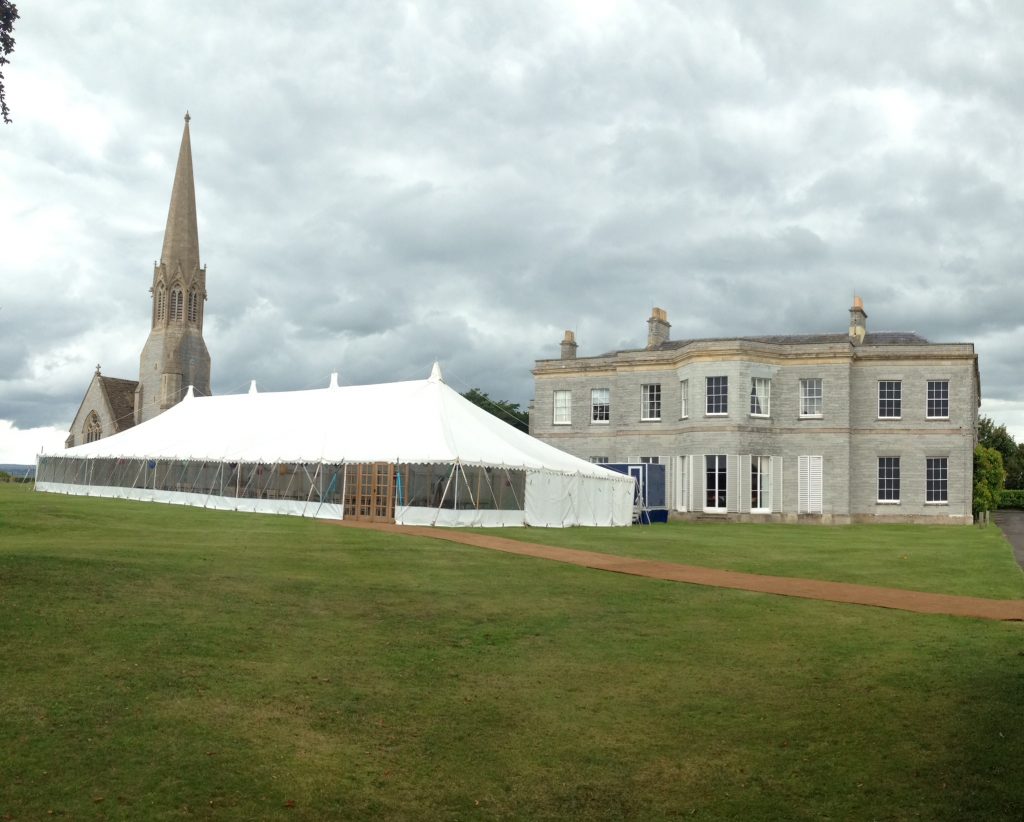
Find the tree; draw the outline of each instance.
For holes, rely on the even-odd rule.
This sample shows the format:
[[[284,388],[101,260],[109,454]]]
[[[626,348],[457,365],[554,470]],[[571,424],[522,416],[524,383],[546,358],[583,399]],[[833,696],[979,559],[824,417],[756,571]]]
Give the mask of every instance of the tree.
[[[980,417],[978,424],[978,439],[980,445],[997,451],[1001,454],[1003,466],[1006,473],[1006,480],[1005,487],[1011,489],[1019,489],[1024,488],[1024,445],[1018,445],[1004,425],[996,426],[993,420],[987,417]]]
[[[471,402],[521,431],[528,433],[529,429],[529,414],[527,410],[521,408],[518,404],[507,401],[491,399],[488,394],[474,387],[463,393],[462,396]]]
[[[15,41],[13,34],[14,21],[19,17],[16,5],[10,0],[0,0],[0,115],[6,124],[10,124],[9,111],[5,97],[4,77],[2,71],[2,67],[10,62],[7,56],[13,52]]]
[[[996,510],[1005,479],[1005,473],[1002,462],[1002,456],[999,451],[980,445],[975,448],[974,457],[974,471],[973,510],[976,515],[982,512]]]

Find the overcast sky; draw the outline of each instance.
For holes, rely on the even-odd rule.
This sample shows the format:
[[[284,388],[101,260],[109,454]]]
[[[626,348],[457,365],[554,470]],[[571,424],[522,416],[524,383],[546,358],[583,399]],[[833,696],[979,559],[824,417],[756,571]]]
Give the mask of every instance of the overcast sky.
[[[610,0],[399,2],[268,2],[35,0],[21,2],[14,55],[4,74],[14,124],[0,130],[0,462],[30,462],[40,446],[60,447],[97,363],[107,375],[134,379],[149,326],[152,264],[160,252],[184,111],[190,110],[201,252],[209,289],[205,329],[216,394],[244,391],[253,377],[265,391],[325,386],[334,369],[347,384],[427,377],[433,359],[441,360],[448,384],[525,404],[532,398],[532,361],[556,356],[563,329],[576,329],[580,356],[644,344],[651,306],[666,308],[674,337],[845,331],[853,294],[863,295],[871,330],[914,330],[934,341],[973,341],[980,357],[984,411],[1024,440],[1021,346],[1024,341],[1024,5],[1017,2],[617,2]]]

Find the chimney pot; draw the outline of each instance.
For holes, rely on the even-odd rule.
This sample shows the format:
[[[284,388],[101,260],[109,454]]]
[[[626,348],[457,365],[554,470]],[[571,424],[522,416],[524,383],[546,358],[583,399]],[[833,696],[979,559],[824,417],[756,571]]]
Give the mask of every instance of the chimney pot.
[[[664,309],[657,307],[653,307],[651,316],[648,321],[648,349],[656,348],[659,344],[669,341],[670,336],[670,330],[671,326],[667,319],[667,313]]]
[[[564,360],[576,358],[577,344],[575,340],[574,332],[567,329],[564,333],[564,337],[560,345],[560,358]]]
[[[859,345],[863,343],[867,332],[866,325],[867,316],[861,296],[855,296],[853,305],[850,309],[850,317],[849,334],[850,340],[853,345]]]

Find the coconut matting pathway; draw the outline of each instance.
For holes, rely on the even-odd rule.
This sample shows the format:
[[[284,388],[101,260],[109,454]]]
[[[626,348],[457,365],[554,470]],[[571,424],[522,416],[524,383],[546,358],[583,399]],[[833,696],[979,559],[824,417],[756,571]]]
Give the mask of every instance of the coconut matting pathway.
[[[938,614],[1010,621],[1024,621],[1024,600],[998,600],[921,592],[899,589],[728,571],[661,561],[632,558],[574,549],[547,546],[476,533],[429,527],[418,527],[344,520],[335,524],[390,533],[444,540],[476,547],[567,563],[594,569],[671,581],[804,598],[888,608],[928,614]]]

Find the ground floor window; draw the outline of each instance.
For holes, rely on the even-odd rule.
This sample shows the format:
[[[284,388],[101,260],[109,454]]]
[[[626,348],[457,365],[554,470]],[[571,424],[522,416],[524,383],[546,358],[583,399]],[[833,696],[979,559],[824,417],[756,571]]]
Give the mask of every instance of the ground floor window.
[[[771,511],[771,499],[770,495],[771,487],[771,458],[767,456],[751,456],[751,474],[750,478],[751,498],[751,512]]]
[[[877,502],[882,503],[900,503],[900,457],[878,457],[878,489]]]
[[[727,507],[727,455],[706,455],[706,488],[705,511],[725,511]]]
[[[642,464],[660,464],[660,457],[656,456],[641,456],[638,461]]]
[[[926,459],[926,502],[933,503],[948,503],[948,457],[931,457]]]

